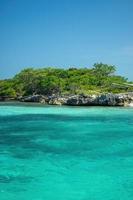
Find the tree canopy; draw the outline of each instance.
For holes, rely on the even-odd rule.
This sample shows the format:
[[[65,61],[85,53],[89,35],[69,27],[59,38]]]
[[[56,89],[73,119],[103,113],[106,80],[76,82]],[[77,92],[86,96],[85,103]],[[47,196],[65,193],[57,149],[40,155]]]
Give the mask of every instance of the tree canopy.
[[[0,80],[0,96],[4,96],[13,97],[28,95],[37,94],[50,95],[55,94],[59,95],[78,94],[85,94],[106,93],[110,92],[115,93],[123,92],[132,90],[132,87],[114,87],[113,84],[114,83],[121,85],[126,84],[124,83],[129,83],[127,78],[120,76],[115,74],[116,70],[116,66],[100,63],[95,63],[92,68],[78,68],[72,67],[67,69],[59,68],[39,68],[41,69],[28,68],[23,70],[17,74],[11,79],[4,80]]]

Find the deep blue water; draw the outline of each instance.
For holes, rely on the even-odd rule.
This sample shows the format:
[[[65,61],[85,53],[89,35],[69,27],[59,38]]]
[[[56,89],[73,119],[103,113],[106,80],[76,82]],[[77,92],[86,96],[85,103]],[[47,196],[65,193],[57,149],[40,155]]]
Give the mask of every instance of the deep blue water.
[[[115,108],[93,107],[68,107],[42,106],[10,105],[1,103],[0,106],[0,200],[87,200],[133,200],[133,108]]]

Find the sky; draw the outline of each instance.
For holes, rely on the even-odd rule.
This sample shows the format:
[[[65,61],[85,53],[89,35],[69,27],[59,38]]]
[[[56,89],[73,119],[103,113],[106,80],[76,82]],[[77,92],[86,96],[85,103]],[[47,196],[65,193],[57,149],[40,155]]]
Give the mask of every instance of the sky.
[[[133,80],[133,0],[0,0],[0,79],[8,78],[12,77],[26,67],[36,67],[36,68],[49,66],[60,67],[92,67],[94,63],[100,62],[117,66],[117,73],[130,79],[128,80]]]

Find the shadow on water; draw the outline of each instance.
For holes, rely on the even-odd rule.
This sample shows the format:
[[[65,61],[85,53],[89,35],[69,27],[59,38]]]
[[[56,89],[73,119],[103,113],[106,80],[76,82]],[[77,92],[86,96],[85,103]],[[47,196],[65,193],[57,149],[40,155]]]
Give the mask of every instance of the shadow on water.
[[[0,176],[0,183],[10,183],[14,182],[25,183],[29,182],[33,180],[33,177],[27,176],[10,176],[12,175],[9,176],[5,175],[7,176],[1,175]]]
[[[28,121],[32,121],[36,120],[37,121],[50,120],[58,122],[58,121],[62,122],[63,121],[67,122],[68,121],[72,121],[79,122],[77,121],[87,122],[85,121],[94,122],[104,122],[109,121],[107,122],[122,121],[120,120],[126,121],[124,120],[131,121],[133,124],[133,119],[131,118],[130,120],[129,115],[129,114],[120,115],[114,114],[116,115],[105,115],[101,114],[97,115],[98,114],[88,115],[80,115],[82,116],[77,115],[61,114],[20,114],[22,115],[4,116],[0,116],[0,123],[11,122],[24,121],[24,122]]]
[[[39,153],[48,154],[58,155],[81,156],[85,156],[96,159],[101,156],[101,158],[105,156],[107,157],[113,155],[113,153],[105,152],[103,154],[102,150],[105,147],[113,143],[118,143],[120,139],[129,137],[133,140],[133,135],[131,131],[124,133],[115,130],[111,131],[112,127],[105,129],[99,127],[99,123],[104,122],[105,126],[107,122],[110,125],[117,122],[122,124],[125,123],[132,125],[133,121],[127,115],[121,116],[117,115],[113,116],[105,116],[101,115],[97,116],[77,116],[67,115],[59,114],[61,115],[53,114],[29,114],[25,115],[4,116],[0,117],[0,144],[2,150],[8,149],[9,152],[13,157],[21,159],[31,159]],[[132,155],[133,151],[132,147],[126,147],[126,150],[115,152],[115,155],[124,156],[128,156]],[[81,123],[81,131],[79,131],[78,123]],[[84,126],[89,128],[84,133]],[[95,134],[95,130],[97,130],[97,134]],[[39,138],[41,142],[37,142]],[[71,124],[74,126],[67,126]],[[65,122],[65,125],[61,124]]]

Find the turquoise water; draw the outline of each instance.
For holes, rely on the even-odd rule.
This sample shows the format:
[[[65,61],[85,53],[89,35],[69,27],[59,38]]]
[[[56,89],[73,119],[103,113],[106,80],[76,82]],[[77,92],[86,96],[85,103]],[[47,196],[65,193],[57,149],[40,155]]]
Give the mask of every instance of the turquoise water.
[[[39,106],[9,105],[1,104],[0,107],[0,200],[87,200],[133,200],[133,108],[114,108],[92,107],[59,107],[49,106],[43,107]]]

